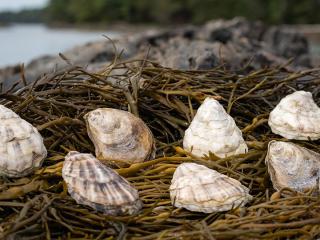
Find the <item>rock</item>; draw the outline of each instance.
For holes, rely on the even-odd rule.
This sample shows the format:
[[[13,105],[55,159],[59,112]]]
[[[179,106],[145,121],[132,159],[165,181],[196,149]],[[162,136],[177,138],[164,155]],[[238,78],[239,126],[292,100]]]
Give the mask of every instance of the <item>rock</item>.
[[[170,39],[168,43],[164,43],[158,48],[154,50],[150,53],[150,57],[155,61],[158,61],[162,66],[179,69],[186,69],[184,70],[193,69],[209,69],[214,67],[219,64],[218,53],[219,44],[214,44],[203,41],[196,40],[192,41],[178,37],[179,38]]]
[[[115,55],[115,51],[111,43],[107,40],[103,41],[92,42],[82,46],[77,46],[72,49],[65,52],[62,54],[74,65],[81,66],[85,66],[89,64],[103,62],[107,62],[113,59]],[[46,56],[34,60],[26,66],[26,71],[30,73],[30,72],[34,72],[38,74],[48,73],[54,69],[61,69],[67,66],[67,62],[62,59],[58,56]],[[119,51],[123,49],[124,51],[121,57],[126,58],[132,55],[134,51],[132,47],[129,43],[127,39],[122,39],[120,40],[116,40],[115,43]]]
[[[281,56],[287,59],[291,58],[295,58],[295,64],[298,65],[309,67],[311,66],[310,58],[308,58],[309,52],[309,47],[307,39],[303,35],[292,29],[287,28],[283,27],[272,27],[267,30],[263,36],[263,40],[271,52],[279,56]]]
[[[73,65],[85,67],[92,65],[91,69],[95,69],[96,65],[102,64],[106,64],[112,60],[115,55],[115,51],[111,43],[107,40],[103,41],[99,41],[90,43],[82,46],[77,46],[63,53],[63,54]],[[68,63],[59,56],[43,56],[38,58],[31,61],[25,68],[25,78],[28,83],[32,82],[40,76],[44,74],[65,69],[69,66]],[[20,76],[20,66],[16,66],[14,67],[10,67],[5,70],[0,71],[0,80],[3,84],[3,90],[8,90],[15,82],[19,80]],[[133,55],[137,50],[133,42],[129,41],[126,37],[115,41],[117,47],[118,53],[122,50],[124,50],[121,56],[125,59]],[[23,85],[20,84],[15,87],[18,88]]]
[[[261,36],[264,32],[266,28],[261,22],[252,22],[248,21],[241,17],[237,17],[231,20],[213,20],[206,23],[198,32],[197,36],[202,39],[213,42],[217,41],[221,42],[225,44],[229,41],[244,37],[249,39],[252,41],[260,41]]]
[[[251,22],[242,18],[235,18],[231,20],[212,20],[201,26],[188,26],[163,30],[150,30],[143,33],[139,33],[113,40],[119,52],[124,50],[121,56],[123,60],[128,59],[141,59],[147,57],[151,60],[159,62],[162,66],[180,69],[210,69],[222,63],[229,68],[237,70],[245,66],[250,70],[274,65],[285,64],[290,58],[294,58],[293,64],[286,68],[301,69],[311,66],[308,42],[304,36],[291,28],[284,26],[277,26],[269,27],[259,22]],[[106,64],[114,58],[114,52],[113,45],[108,41],[99,41],[76,47],[63,53],[63,54],[73,65],[85,67],[90,71],[102,70]],[[44,56],[31,61],[25,68],[25,75],[28,82],[32,82],[43,74],[65,69],[69,64],[58,56]],[[3,90],[9,89],[13,83],[20,80],[20,65],[0,70],[0,80],[3,84]]]
[[[149,31],[142,35],[143,36],[138,36],[135,40],[137,44],[135,45],[140,49],[146,47],[144,46],[158,47],[162,45],[163,43],[167,43],[170,39],[176,38],[178,37],[191,40],[195,39],[197,30],[198,30],[197,27],[193,26],[184,26],[186,27],[182,27],[172,30],[174,29],[155,31]]]
[[[220,42],[208,42],[201,40],[196,40],[192,41],[188,40],[175,39],[175,44],[169,43],[167,47],[162,48],[167,50],[165,50],[165,54],[162,59],[158,59],[164,66],[173,67],[183,69],[206,70],[217,66],[223,64],[229,68],[235,69],[239,68],[249,55],[242,46],[237,45],[231,42],[224,44]],[[178,46],[175,52],[174,46]],[[185,66],[184,68],[181,66]]]
[[[210,21],[203,26],[198,28],[190,26],[177,30],[165,31],[148,36],[143,39],[139,42],[140,51],[146,51],[145,46],[151,47],[149,56],[152,60],[157,61],[163,66],[181,69],[209,69],[223,63],[227,66],[233,69],[238,69],[250,62],[248,66],[255,69],[274,65],[285,64],[291,58],[296,58],[292,66],[297,68],[304,67],[310,67],[310,59],[307,41],[301,34],[283,27],[273,27],[269,28],[260,22],[252,22],[248,21],[243,18],[236,18],[228,21],[222,20],[216,20]]]

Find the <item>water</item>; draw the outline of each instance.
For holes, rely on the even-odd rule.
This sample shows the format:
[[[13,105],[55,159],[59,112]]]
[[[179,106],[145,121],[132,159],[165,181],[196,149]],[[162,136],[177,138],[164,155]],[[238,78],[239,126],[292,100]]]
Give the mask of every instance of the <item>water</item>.
[[[51,29],[41,24],[19,24],[6,27],[0,27],[0,68],[2,67],[19,63],[26,63],[35,58],[44,55],[57,55],[57,54],[73,47],[79,45],[96,40],[100,40],[104,39],[101,34],[105,34],[112,38],[119,36],[120,33],[113,32],[91,31],[87,31],[71,29]]]

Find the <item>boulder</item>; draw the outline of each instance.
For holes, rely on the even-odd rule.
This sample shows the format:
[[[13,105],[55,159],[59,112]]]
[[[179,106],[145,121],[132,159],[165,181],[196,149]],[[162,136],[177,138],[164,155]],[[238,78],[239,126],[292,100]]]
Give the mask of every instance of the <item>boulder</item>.
[[[222,64],[231,69],[241,69],[245,66],[254,69],[287,63],[290,58],[294,58],[294,62],[290,67],[298,69],[311,67],[308,42],[304,36],[291,28],[284,26],[275,26],[269,27],[260,22],[251,22],[242,18],[236,18],[229,20],[212,20],[201,26],[185,26],[168,29],[150,30],[113,40],[119,52],[123,51],[121,56],[123,60],[128,59],[141,59],[146,57],[166,67],[188,70],[204,70],[213,68],[218,65]],[[101,69],[114,58],[115,51],[111,42],[106,39],[105,41],[98,41],[75,47],[62,54],[73,65],[81,66],[93,71]],[[28,82],[32,82],[43,74],[65,69],[69,63],[58,56],[42,56],[30,62],[25,68],[25,75]],[[0,70],[0,80],[3,84],[3,90],[10,88],[12,84],[20,79],[20,66],[16,66]]]
[[[212,43],[201,40],[191,40],[180,37],[175,38],[171,39],[167,42],[162,44],[157,48],[151,50],[149,56],[153,60],[160,63],[160,65],[167,67],[178,69],[189,70],[206,70],[211,69],[226,62],[233,62],[237,59],[232,59],[236,54],[235,49],[230,45],[221,44],[220,42],[216,42]]]
[[[271,52],[279,56],[281,56],[287,59],[291,58],[295,59],[294,63],[297,65],[309,67],[311,66],[311,60],[309,54],[309,45],[307,39],[300,33],[292,29],[285,27],[276,27],[271,27],[264,33],[262,41],[266,44],[266,48]]]

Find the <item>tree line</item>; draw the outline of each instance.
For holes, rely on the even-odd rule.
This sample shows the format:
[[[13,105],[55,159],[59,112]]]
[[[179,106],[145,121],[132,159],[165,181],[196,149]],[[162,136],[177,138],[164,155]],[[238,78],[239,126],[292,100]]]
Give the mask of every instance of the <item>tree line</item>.
[[[47,10],[48,21],[62,21],[73,23],[102,22],[107,22],[122,21],[135,23],[139,22],[144,23],[148,22],[153,23],[167,24],[176,23],[202,23],[210,19],[219,18],[231,18],[235,16],[243,16],[251,20],[261,20],[270,23],[316,23],[320,22],[320,14],[318,13],[320,5],[320,0],[222,0],[50,0]]]
[[[300,23],[320,23],[320,14],[317,13],[320,6],[320,0],[50,0],[47,7],[41,10],[28,10],[17,13],[4,13],[0,14],[0,21],[7,21],[34,22],[63,23],[73,23],[77,24],[88,23],[122,22],[139,23],[154,23],[163,24],[190,23],[199,24],[211,19],[222,18],[228,19],[237,16],[243,16],[250,20],[261,20],[265,22],[274,24],[281,23],[295,24]]]
[[[34,23],[43,22],[45,18],[45,14],[43,9],[30,9],[28,10],[22,10],[18,12],[12,12],[8,11],[2,12],[0,14],[0,25],[14,22],[25,23]]]

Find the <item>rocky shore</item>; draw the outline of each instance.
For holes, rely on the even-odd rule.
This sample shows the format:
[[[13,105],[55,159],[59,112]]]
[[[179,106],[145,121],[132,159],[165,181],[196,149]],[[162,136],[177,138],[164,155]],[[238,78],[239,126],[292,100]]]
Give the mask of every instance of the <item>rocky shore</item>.
[[[215,20],[208,22],[202,26],[185,26],[177,29],[155,30],[139,33],[113,40],[119,52],[123,51],[120,59],[126,60],[146,57],[150,60],[155,61],[163,66],[180,69],[205,70],[223,64],[228,68],[235,69],[240,69],[244,67],[251,69],[256,69],[274,65],[285,64],[292,58],[292,62],[288,68],[301,69],[313,66],[307,38],[296,30],[286,26],[268,26],[259,22],[250,22],[242,18],[236,18],[231,20]],[[113,59],[115,55],[114,48],[110,41],[106,40],[86,44],[72,49],[62,54],[74,65],[85,67],[89,71],[98,70]],[[45,74],[65,69],[69,64],[59,56],[42,56],[32,61],[25,66],[24,73],[27,82],[31,82]],[[3,91],[10,88],[13,84],[21,80],[21,67],[17,65],[0,70],[0,79]],[[19,87],[23,83],[20,83],[15,87]]]

